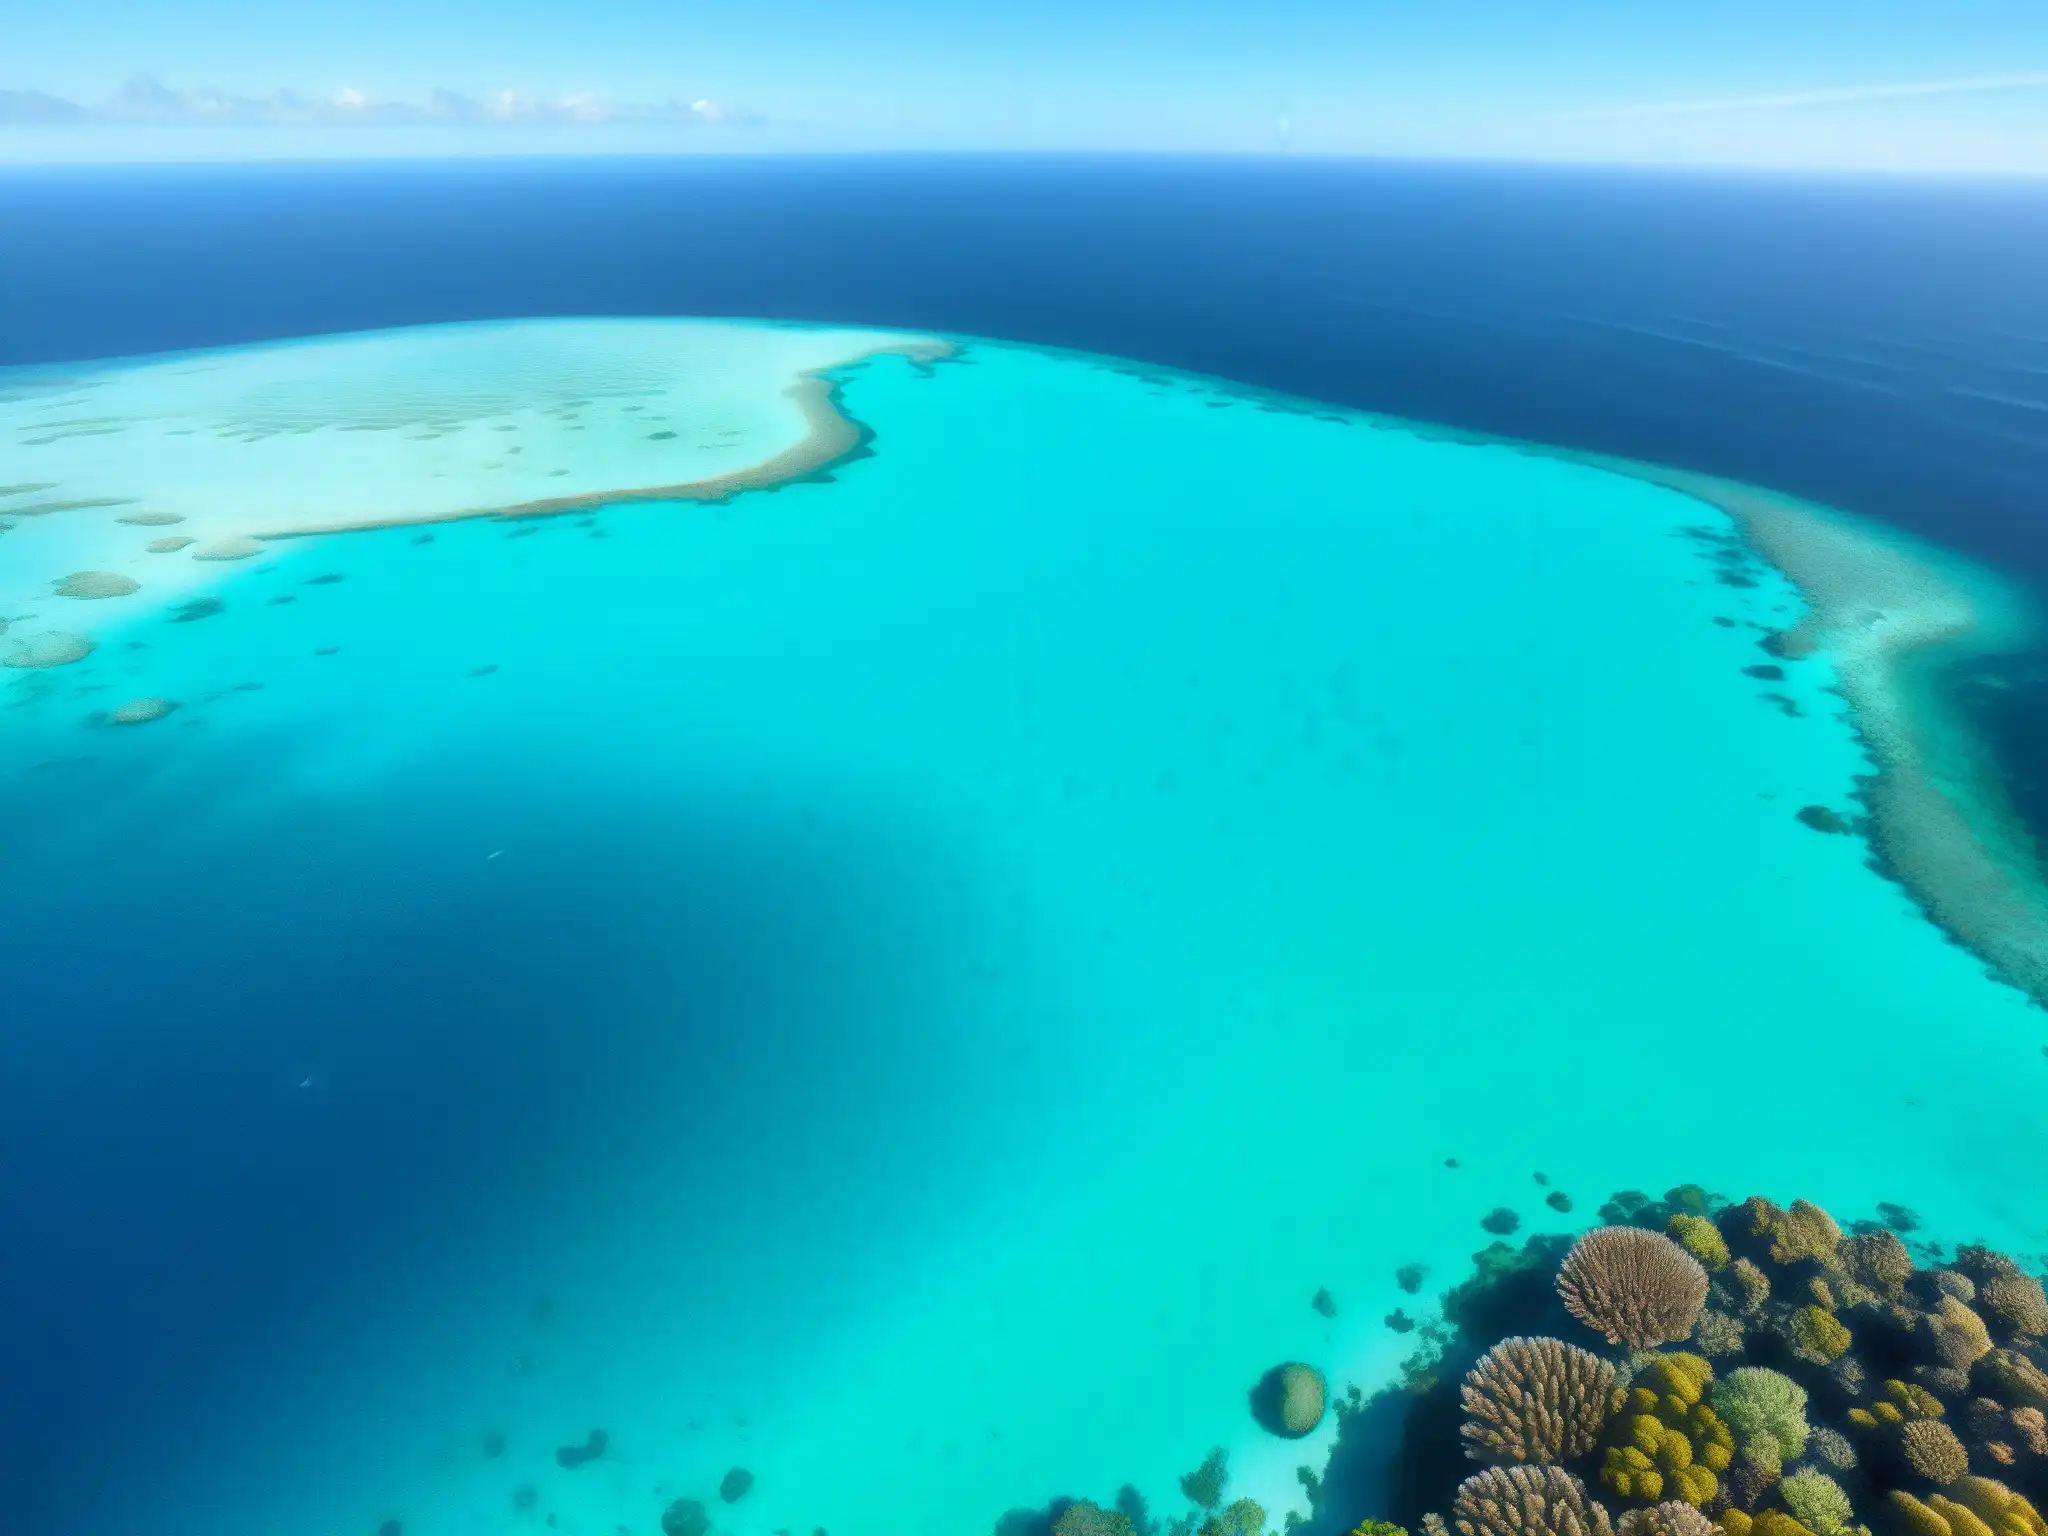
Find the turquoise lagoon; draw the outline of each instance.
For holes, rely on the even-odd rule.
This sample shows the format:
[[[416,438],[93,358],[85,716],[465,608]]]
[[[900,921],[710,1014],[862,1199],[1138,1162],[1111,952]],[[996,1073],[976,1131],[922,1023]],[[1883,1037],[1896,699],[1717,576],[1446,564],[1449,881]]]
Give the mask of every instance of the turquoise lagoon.
[[[1176,1482],[1215,1444],[1278,1525],[1333,1433],[1283,1443],[1251,1422],[1245,1393],[1267,1365],[1300,1358],[1371,1391],[1414,1345],[1383,1320],[1460,1277],[1501,1205],[1529,1231],[1583,1225],[1612,1191],[1694,1181],[1867,1215],[1881,1199],[1914,1207],[1934,1235],[2048,1249],[2042,1015],[1869,864],[1870,846],[1798,820],[1814,804],[1852,815],[1868,759],[1826,651],[1775,664],[1758,641],[1801,617],[1801,592],[1741,552],[1722,510],[1639,476],[1100,358],[840,330],[650,320],[442,328],[0,376],[0,750],[12,930],[41,980],[30,1017],[79,1020],[76,1049],[153,1062],[215,1057],[249,1119],[227,1161],[255,1165],[329,1126],[434,1142],[444,1178],[369,1250],[299,1275],[233,1348],[191,1360],[169,1409],[82,1428],[69,1531],[200,1533],[652,1533],[670,1498],[701,1497],[731,1536],[982,1534],[1008,1510],[1138,1486],[1158,1517],[1187,1511]],[[129,577],[127,596],[56,596],[78,570]],[[571,1469],[554,1454],[598,1427],[605,1455]],[[290,1203],[372,1199],[341,1176]],[[734,1505],[715,1492],[734,1464],[757,1480]]]

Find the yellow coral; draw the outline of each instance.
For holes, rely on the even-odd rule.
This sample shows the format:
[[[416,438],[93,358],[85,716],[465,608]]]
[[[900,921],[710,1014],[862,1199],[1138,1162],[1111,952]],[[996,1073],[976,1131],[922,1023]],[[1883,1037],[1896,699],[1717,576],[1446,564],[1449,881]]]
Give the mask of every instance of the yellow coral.
[[[1752,1524],[1752,1536],[1815,1536],[1811,1530],[1790,1515],[1775,1509],[1767,1509],[1755,1514]]]
[[[1699,1507],[1711,1501],[1719,1491],[1717,1473],[1726,1469],[1733,1459],[1733,1435],[1703,1399],[1713,1368],[1700,1356],[1675,1353],[1656,1356],[1639,1371],[1611,1433],[1612,1441],[1603,1456],[1602,1481],[1613,1493],[1627,1500],[1647,1503],[1676,1498]]]
[[[1737,1508],[1731,1508],[1723,1513],[1720,1520],[1721,1527],[1727,1536],[1752,1536],[1752,1517],[1747,1513]]]
[[[1923,1387],[1896,1379],[1886,1379],[1882,1389],[1885,1400],[1878,1405],[1880,1410],[1889,1405],[1897,1416],[1889,1421],[1894,1422],[1912,1418],[1941,1418],[1946,1410],[1940,1399]]]
[[[1994,1479],[1976,1476],[1966,1476],[1956,1481],[1946,1492],[1952,1501],[1976,1514],[1999,1536],[2043,1536],[2048,1526],[2033,1505],[2022,1495]]]
[[[1729,1262],[1730,1254],[1726,1241],[1711,1221],[1701,1216],[1680,1212],[1672,1216],[1667,1226],[1667,1234],[1708,1271],[1718,1271]]]
[[[1894,1489],[1888,1496],[1900,1526],[1909,1536],[1956,1536],[1946,1518],[1938,1512],[1908,1493]]]
[[[1802,1358],[1821,1364],[1831,1363],[1848,1351],[1851,1341],[1850,1331],[1832,1312],[1817,1304],[1808,1304],[1797,1309],[1790,1318],[1789,1333],[1793,1352]]]
[[[1945,1520],[1953,1536],[1994,1536],[1993,1528],[1967,1507],[1937,1493],[1929,1496],[1926,1506]]]

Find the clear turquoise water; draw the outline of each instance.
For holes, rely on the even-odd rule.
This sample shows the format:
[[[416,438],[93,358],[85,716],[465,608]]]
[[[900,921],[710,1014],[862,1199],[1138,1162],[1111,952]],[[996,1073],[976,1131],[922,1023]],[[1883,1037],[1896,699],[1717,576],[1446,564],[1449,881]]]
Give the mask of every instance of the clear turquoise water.
[[[2048,1247],[2040,1015],[1925,922],[1855,840],[1810,832],[1792,811],[1847,799],[1864,760],[1816,661],[1759,684],[1755,628],[1797,611],[1782,581],[1730,590],[1681,528],[1718,523],[1700,503],[1598,470],[1045,352],[978,343],[928,374],[887,356],[848,372],[841,405],[874,432],[873,452],[814,482],[713,506],[642,505],[516,526],[486,520],[291,541],[216,578],[217,617],[133,616],[84,664],[8,677],[0,734],[11,910],[30,1022],[63,1039],[20,1055],[39,1087],[26,1121],[98,1150],[108,1186],[139,1177],[220,1260],[176,1310],[130,1297],[124,1311],[210,1347],[149,1352],[151,1391],[103,1413],[70,1463],[68,1531],[461,1533],[653,1531],[669,1497],[705,1497],[733,1536],[824,1527],[836,1536],[985,1532],[1005,1509],[1138,1484],[1162,1515],[1209,1445],[1231,1448],[1234,1492],[1301,1508],[1294,1470],[1325,1447],[1265,1438],[1244,1410],[1259,1371],[1296,1357],[1371,1389],[1412,1343],[1385,1328],[1402,1263],[1455,1279],[1495,1205],[1557,1229],[1624,1187],[1812,1197],[1850,1217],[1896,1200],[1948,1236]],[[147,728],[91,728],[88,713],[139,693],[188,701]],[[151,1240],[145,1227],[38,1255],[55,1290],[99,1252]],[[602,1426],[602,1460],[563,1471],[552,1453]],[[759,1481],[730,1509],[712,1491],[735,1462]],[[1545,1212],[1535,1171],[1578,1200],[1570,1219]]]

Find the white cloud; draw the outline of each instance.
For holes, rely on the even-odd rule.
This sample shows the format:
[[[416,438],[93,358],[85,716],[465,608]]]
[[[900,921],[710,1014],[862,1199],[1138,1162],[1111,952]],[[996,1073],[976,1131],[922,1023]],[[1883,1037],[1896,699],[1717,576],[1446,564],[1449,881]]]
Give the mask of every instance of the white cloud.
[[[130,78],[112,98],[98,106],[87,106],[36,90],[0,90],[0,126],[143,125],[270,126],[379,125],[560,125],[749,123],[754,120],[705,99],[651,103],[612,102],[586,92],[543,98],[505,90],[481,102],[457,91],[436,88],[420,101],[381,99],[360,88],[346,88],[323,97],[309,97],[284,89],[261,98],[214,90],[176,91],[145,74]]]
[[[1631,103],[1559,113],[1561,119],[1573,120],[1792,110],[1810,107],[2048,89],[2048,71],[1991,76],[1980,76],[1806,90],[1764,94]]]

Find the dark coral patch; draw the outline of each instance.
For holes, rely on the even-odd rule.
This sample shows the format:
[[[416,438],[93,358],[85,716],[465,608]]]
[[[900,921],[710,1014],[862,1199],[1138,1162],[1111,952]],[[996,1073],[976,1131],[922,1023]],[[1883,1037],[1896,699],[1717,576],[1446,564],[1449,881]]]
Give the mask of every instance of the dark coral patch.
[[[590,1431],[583,1444],[559,1447],[555,1454],[556,1464],[565,1469],[574,1469],[602,1457],[608,1446],[608,1433],[600,1428]]]
[[[1847,835],[1853,831],[1853,824],[1838,812],[1822,805],[1806,805],[1794,813],[1799,821],[1813,830],[1832,835]]]
[[[1511,1209],[1503,1206],[1494,1209],[1481,1219],[1480,1224],[1484,1230],[1498,1236],[1506,1236],[1517,1230],[1522,1222],[1519,1215]]]

